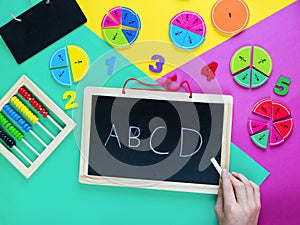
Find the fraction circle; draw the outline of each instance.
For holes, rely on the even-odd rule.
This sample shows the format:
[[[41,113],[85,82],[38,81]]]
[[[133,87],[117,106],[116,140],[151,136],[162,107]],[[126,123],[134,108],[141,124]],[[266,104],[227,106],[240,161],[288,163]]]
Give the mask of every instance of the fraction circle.
[[[216,29],[222,33],[226,34],[230,34],[230,35],[239,33],[240,32],[244,29],[248,22],[249,18],[249,10],[246,4],[246,3],[241,0],[219,0],[214,6],[212,10],[212,21]]]
[[[129,8],[121,6],[110,9],[107,14],[103,17],[101,26],[102,28],[103,35],[107,43],[114,47],[125,47],[130,45],[134,43],[138,37],[141,26],[141,22],[138,14]]]
[[[196,13],[194,12],[188,11],[184,11],[174,16],[170,22],[169,32],[170,38],[173,44],[179,48],[190,50],[194,49],[200,46],[205,40],[206,30],[206,26],[204,21],[202,17]]]
[[[260,87],[265,84],[268,80],[271,74],[272,70],[272,60],[270,56],[266,50],[260,47],[256,46],[244,46],[236,51],[232,57],[230,63],[230,70],[234,80],[236,83],[245,88],[252,88],[252,89]]]
[[[83,79],[88,71],[90,63],[89,58],[86,52],[81,48],[77,46],[73,45],[69,45],[58,50],[53,54],[51,58],[49,67],[52,75],[56,82],[65,86],[72,86],[72,81],[76,83]]]
[[[270,98],[265,98],[259,101],[253,106],[252,112],[260,117],[260,119],[248,119],[248,129],[251,139],[255,145],[261,148],[266,149],[268,145],[272,147],[277,146],[285,142],[292,132],[294,125],[294,121],[291,116],[291,112],[289,108],[283,103],[277,101]],[[267,120],[271,120],[271,125],[269,125]]]

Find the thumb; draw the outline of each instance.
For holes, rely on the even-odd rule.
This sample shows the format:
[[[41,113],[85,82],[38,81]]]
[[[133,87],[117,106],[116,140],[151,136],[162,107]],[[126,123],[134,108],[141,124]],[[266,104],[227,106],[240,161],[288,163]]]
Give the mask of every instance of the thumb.
[[[224,214],[224,202],[223,195],[222,180],[220,182],[218,193],[217,201],[215,207],[215,212],[217,216],[218,217],[222,217]]]

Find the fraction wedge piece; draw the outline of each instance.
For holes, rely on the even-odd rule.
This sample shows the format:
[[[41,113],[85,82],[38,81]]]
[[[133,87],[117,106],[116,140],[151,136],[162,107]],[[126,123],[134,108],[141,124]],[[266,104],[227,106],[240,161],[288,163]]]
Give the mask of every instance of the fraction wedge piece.
[[[253,67],[265,74],[266,76],[270,76],[270,75],[272,71],[272,60],[269,54],[263,48],[256,46],[254,46],[253,55]]]
[[[186,36],[188,32],[188,31],[183,29],[180,27],[175,26],[171,24],[170,27],[170,37],[172,41],[177,47],[181,47],[182,46]]]
[[[181,16],[177,14],[177,15],[174,16],[170,22],[170,24],[174,25],[183,29],[187,28],[186,27],[186,26]]]
[[[129,45],[129,44],[121,29],[122,28],[117,28],[119,29],[102,29],[103,33],[104,36],[107,41],[108,42],[112,45],[117,47],[121,47]]]
[[[52,56],[50,62],[50,69],[52,69],[62,67],[67,67],[68,65],[68,61],[67,50],[65,47],[56,51]]]
[[[135,43],[134,42],[137,38],[139,33],[138,32],[137,30],[132,30],[122,29],[122,31],[126,38],[129,44]]]
[[[122,7],[122,17],[121,21],[123,26],[129,27],[137,29],[140,29],[141,27],[141,23],[139,17],[135,12],[128,8],[124,7]]]
[[[267,147],[269,136],[270,131],[268,130],[252,135],[251,137],[252,141],[259,147],[264,149],[268,148]]]
[[[279,121],[274,123],[274,126],[279,133],[283,138],[283,139],[287,139],[290,135],[293,129],[294,123],[294,121],[291,117],[290,119]]]
[[[246,70],[237,74],[234,76],[234,80],[240,85],[246,88],[250,88],[250,82],[251,70],[250,68]]]
[[[101,24],[102,28],[116,27],[119,27],[120,25],[120,24],[116,22],[111,18],[107,15],[105,15],[102,21],[102,26]]]
[[[71,73],[69,67],[65,67],[67,68],[60,68],[51,70],[51,73],[54,79],[59,83],[65,86],[71,86]]]
[[[271,118],[272,106],[272,99],[270,98],[266,98],[261,100],[255,104],[252,110],[252,112],[265,117],[270,118]]]
[[[202,17],[199,15],[195,13],[193,13],[193,17],[190,24],[191,28],[193,28],[193,27],[201,25],[205,27],[205,23]]]
[[[113,8],[108,12],[112,17],[118,24],[121,24],[121,10],[122,10],[120,6]]]
[[[260,131],[261,131],[267,127],[267,123],[265,123],[258,121],[253,120],[249,120],[248,123],[248,130],[250,134],[251,135],[252,135],[259,132]]]
[[[202,25],[204,24],[200,24],[196,26],[195,26],[190,29],[188,29],[192,32],[204,37],[206,32],[205,28],[206,27]]]
[[[79,47],[74,45],[68,45],[67,47],[69,56],[73,80],[75,83],[83,79],[87,73],[89,68],[89,58],[85,51]]]
[[[236,51],[234,55],[233,55],[231,59],[230,64],[231,73],[234,74],[247,68],[250,67],[251,61],[251,46],[245,46]]]
[[[186,36],[182,45],[182,48],[187,49],[193,49],[199,46],[205,41],[205,37],[204,37],[192,32],[188,32]]]
[[[282,137],[272,125],[270,135],[270,146],[276,146],[284,142],[284,139]]]
[[[268,79],[269,78],[254,68],[252,68],[252,88],[257,88],[261,86],[265,83],[267,82]]]
[[[185,29],[189,29],[188,30],[193,27],[200,24],[204,24],[204,22],[202,18],[200,16],[193,12],[189,11],[185,11],[180,14],[180,15],[185,25]]]
[[[275,121],[285,118],[291,115],[291,113],[289,109],[283,104],[275,101],[273,101],[272,106],[272,112],[273,110],[272,116],[272,120]]]

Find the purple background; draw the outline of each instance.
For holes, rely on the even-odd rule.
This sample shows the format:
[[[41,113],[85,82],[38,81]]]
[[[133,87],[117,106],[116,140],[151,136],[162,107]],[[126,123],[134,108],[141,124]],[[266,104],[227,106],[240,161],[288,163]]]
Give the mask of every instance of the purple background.
[[[270,177],[261,185],[262,203],[262,209],[259,224],[268,225],[296,225],[300,224],[300,181],[299,177],[300,167],[299,130],[300,110],[299,104],[300,92],[300,2],[296,2],[225,42],[179,68],[171,72],[159,80],[161,82],[177,73],[179,82],[186,79],[190,81],[193,92],[218,93],[228,94],[234,96],[234,108],[232,134],[232,142],[242,149],[271,173]],[[265,97],[270,97],[275,100],[285,103],[291,110],[295,122],[293,132],[289,138],[280,146],[268,148],[263,150],[253,144],[248,133],[247,126],[247,120],[250,118],[268,122],[270,125],[272,121],[266,120],[251,113],[251,109],[256,102]],[[229,68],[230,59],[236,50],[245,45],[255,45],[260,46],[267,50],[273,61],[273,70],[269,80],[262,87],[252,90],[241,87],[234,82],[231,74]],[[291,83],[289,87],[289,92],[285,97],[278,96],[272,91],[280,75],[286,76],[291,79]],[[215,80],[207,81],[206,76],[201,75],[202,61],[209,63],[213,61],[218,63]]]

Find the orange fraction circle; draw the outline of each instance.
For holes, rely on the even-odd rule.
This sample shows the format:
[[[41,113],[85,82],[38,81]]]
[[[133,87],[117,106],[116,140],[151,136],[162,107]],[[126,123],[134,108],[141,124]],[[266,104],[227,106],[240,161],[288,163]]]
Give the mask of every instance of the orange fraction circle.
[[[246,3],[241,0],[219,0],[214,6],[212,10],[212,19],[213,23],[216,28],[216,29],[225,34],[235,34],[240,32],[244,29],[248,22],[249,18],[249,10],[246,4]]]

